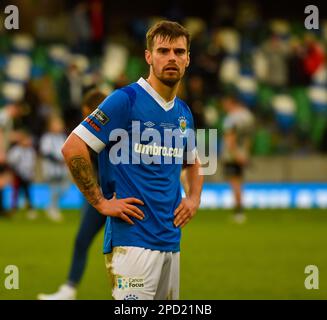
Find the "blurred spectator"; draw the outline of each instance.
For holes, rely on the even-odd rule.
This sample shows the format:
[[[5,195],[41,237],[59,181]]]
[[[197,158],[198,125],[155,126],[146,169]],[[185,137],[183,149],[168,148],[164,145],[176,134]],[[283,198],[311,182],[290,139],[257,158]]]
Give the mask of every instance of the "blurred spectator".
[[[289,87],[303,86],[307,86],[310,82],[310,78],[307,73],[305,69],[305,51],[303,46],[299,39],[293,38],[290,42],[290,53],[288,59]]]
[[[23,114],[23,108],[22,104],[17,102],[18,103],[12,103],[8,104],[3,108],[0,111],[0,149],[1,159],[5,158],[5,154],[9,147],[13,137],[14,123],[15,120],[20,118]]]
[[[19,191],[23,190],[26,201],[26,208],[28,209],[27,216],[30,219],[35,219],[37,215],[36,211],[33,208],[31,196],[31,185],[35,175],[36,159],[36,153],[33,146],[33,142],[31,134],[26,131],[21,130],[18,134],[19,134],[19,139],[17,143],[9,150],[8,155],[8,163],[11,170],[13,174],[13,187],[12,210],[18,210]]]
[[[294,142],[287,141],[280,135],[274,141],[274,146],[281,144],[294,144],[295,148],[286,148],[287,152],[300,148],[304,139],[314,146],[311,152],[319,151],[322,127],[318,130],[313,117],[317,103],[311,99],[307,89],[313,85],[319,86],[321,93],[326,86],[326,67],[324,63],[326,38],[322,32],[310,33],[304,29],[302,20],[291,19],[287,21],[280,16],[265,12],[265,5],[256,1],[238,1],[234,2],[217,0],[205,5],[199,10],[193,5],[183,6],[181,1],[169,2],[164,5],[161,12],[184,23],[192,34],[191,60],[183,92],[193,110],[196,127],[204,127],[203,114],[207,109],[208,104],[222,94],[229,85],[242,85],[243,100],[253,111],[260,122],[263,116],[268,117],[273,130],[278,130],[279,123],[272,102],[277,94],[288,94],[295,100],[295,122],[292,131]],[[32,61],[30,79],[25,87],[24,103],[27,107],[27,111],[19,120],[20,124],[30,128],[38,148],[38,139],[44,131],[48,117],[59,107],[65,122],[65,129],[68,134],[81,120],[80,106],[82,96],[85,91],[96,86],[108,92],[137,79],[140,73],[146,72],[142,64],[144,52],[143,43],[144,36],[149,24],[159,18],[154,7],[148,6],[142,14],[136,16],[122,8],[123,4],[112,5],[102,0],[80,0],[65,4],[65,11],[58,9],[50,16],[41,12],[35,13],[35,22],[43,15],[42,23],[36,23],[32,52],[24,51]],[[14,45],[16,37],[9,33],[4,33],[0,38],[0,86],[4,87],[0,102],[10,100],[21,85],[7,82],[7,68],[17,50]],[[122,9],[122,15],[117,16],[115,7]],[[249,97],[249,86],[256,87],[251,91]],[[72,35],[73,42],[66,41]],[[204,15],[204,8],[210,9]],[[44,36],[38,37],[39,30]],[[79,52],[83,55],[71,55]],[[325,99],[323,92],[320,99]],[[279,149],[274,147],[274,153]]]
[[[316,39],[312,33],[307,33],[304,38],[306,51],[305,53],[304,62],[305,70],[307,74],[311,78],[318,69],[323,65],[325,56],[324,51],[322,47]]]
[[[234,209],[234,221],[237,223],[243,223],[245,219],[242,200],[242,187],[244,176],[244,170],[250,161],[250,154],[252,146],[253,135],[255,128],[255,122],[252,113],[238,100],[237,96],[233,91],[224,96],[221,102],[226,115],[223,124],[223,135],[222,158],[224,166],[224,174],[231,186],[233,193],[235,202]]]
[[[28,128],[33,136],[36,147],[38,149],[38,142],[39,138],[42,134],[44,132],[45,128],[47,113],[44,109],[45,106],[41,102],[39,90],[35,88],[35,87],[31,81],[26,84],[25,91],[24,102],[27,109],[25,115],[21,119],[23,126]]]
[[[195,73],[197,75],[201,75],[202,79],[205,81],[206,93],[210,95],[215,95],[220,89],[218,75],[218,71],[224,58],[226,54],[225,50],[221,46],[219,32],[213,32],[207,43],[205,34],[201,32],[193,39],[191,51],[191,62],[189,73],[190,76]],[[206,51],[203,49],[207,47]]]
[[[76,299],[77,290],[85,271],[87,260],[88,251],[93,240],[105,224],[107,218],[95,210],[96,209],[84,199],[85,203],[82,207],[82,213],[80,225],[75,241],[73,258],[70,269],[69,275],[65,284],[61,285],[58,291],[52,294],[38,294],[38,300],[72,300]],[[87,92],[83,98],[82,112],[84,117],[86,117],[96,109],[107,96],[96,88]],[[91,160],[94,165],[94,169],[97,173],[97,168],[98,154],[94,151],[91,155]]]
[[[195,128],[205,128],[204,113],[204,104],[206,100],[207,95],[205,89],[205,84],[203,79],[200,75],[193,74],[188,78],[187,87],[187,94],[186,101],[191,110],[193,114],[195,124]]]
[[[82,75],[78,68],[76,64],[73,63],[69,65],[67,72],[63,76],[60,82],[59,86],[59,90],[60,104],[63,112],[62,113],[64,119],[66,132],[69,133],[74,129],[81,120],[80,104],[81,104],[83,92],[83,86]]]
[[[104,29],[104,21],[103,4],[102,0],[91,0],[90,5],[90,16],[91,28],[92,50],[92,54],[96,56],[101,56],[103,52],[103,43],[105,34]]]
[[[266,59],[268,68],[267,72],[267,76],[266,83],[279,90],[285,88],[288,81],[287,56],[287,47],[283,41],[279,36],[273,34],[262,46],[262,51]]]
[[[21,104],[17,103],[13,103],[7,105],[0,110],[0,215],[4,215],[5,213],[4,205],[3,200],[3,189],[7,182],[8,173],[7,166],[7,152],[9,148],[11,143],[14,139],[13,133],[14,120],[18,118],[22,115],[22,108]]]
[[[63,121],[57,117],[52,117],[49,122],[48,131],[40,138],[40,152],[43,159],[42,167],[43,169],[43,174],[45,181],[49,184],[50,192],[50,205],[47,211],[47,214],[50,219],[54,221],[60,221],[63,219],[59,209],[59,204],[60,196],[64,193],[67,188],[68,183],[66,166],[61,153],[61,149],[66,139],[66,135],[64,131]]]
[[[73,47],[74,52],[83,54],[88,55],[90,54],[91,44],[91,29],[89,15],[89,9],[87,1],[82,1],[77,4],[73,10],[71,18],[72,28],[72,35],[74,40]]]

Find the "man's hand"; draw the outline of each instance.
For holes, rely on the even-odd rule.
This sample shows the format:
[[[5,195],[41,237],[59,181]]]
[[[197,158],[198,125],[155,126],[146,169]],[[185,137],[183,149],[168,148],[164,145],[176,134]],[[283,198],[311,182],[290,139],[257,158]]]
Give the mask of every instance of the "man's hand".
[[[94,207],[102,214],[108,216],[121,218],[121,219],[130,224],[135,224],[129,217],[130,216],[142,220],[144,217],[144,213],[137,207],[133,204],[145,205],[141,200],[132,197],[123,199],[117,199],[114,193],[113,199],[108,200],[104,198]]]
[[[67,139],[62,148],[62,153],[72,176],[77,186],[91,205],[100,213],[107,216],[118,217],[130,224],[134,224],[132,220],[128,216],[142,220],[144,216],[143,212],[133,204],[144,205],[142,201],[136,198],[116,199],[116,194],[109,200],[104,198],[91,162],[89,149],[85,142],[75,134],[73,132]]]
[[[174,223],[176,227],[184,227],[192,218],[195,214],[200,204],[200,202],[201,201],[190,198],[183,198],[181,202],[177,208],[174,213],[175,216]]]

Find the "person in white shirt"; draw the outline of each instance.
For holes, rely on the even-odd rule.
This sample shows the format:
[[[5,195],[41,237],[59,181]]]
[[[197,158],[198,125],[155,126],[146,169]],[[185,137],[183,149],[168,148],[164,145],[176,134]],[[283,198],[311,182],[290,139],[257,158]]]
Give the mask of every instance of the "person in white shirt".
[[[33,143],[32,136],[26,131],[20,130],[18,134],[19,136],[19,140],[17,144],[10,148],[8,152],[7,161],[11,170],[13,174],[13,189],[12,206],[12,210],[16,211],[18,208],[18,203],[19,193],[21,189],[24,193],[26,201],[26,208],[28,209],[27,216],[28,218],[32,219],[36,218],[37,214],[33,207],[31,195],[31,185],[34,179],[35,174],[36,158],[36,152],[34,148]]]
[[[8,212],[5,210],[3,200],[3,188],[8,184],[9,180],[8,168],[7,163],[7,154],[11,141],[12,143],[13,129],[13,123],[15,119],[21,116],[23,110],[20,103],[11,103],[6,105],[0,109],[0,216],[6,216]]]
[[[61,151],[61,148],[66,138],[63,122],[59,117],[53,116],[49,122],[48,131],[40,138],[40,151],[42,158],[42,170],[45,181],[49,184],[50,192],[50,204],[47,213],[49,218],[54,221],[62,221],[62,215],[59,209],[59,201],[62,194],[64,193],[68,186],[68,180],[67,178],[68,174]]]
[[[250,162],[252,142],[255,126],[255,118],[248,108],[242,104],[235,92],[230,92],[224,96],[221,102],[226,115],[223,122],[223,138],[222,159],[224,166],[224,175],[226,179],[230,184],[235,199],[234,214],[233,218],[236,223],[243,223],[246,219],[242,204],[242,188],[244,177],[244,171]]]

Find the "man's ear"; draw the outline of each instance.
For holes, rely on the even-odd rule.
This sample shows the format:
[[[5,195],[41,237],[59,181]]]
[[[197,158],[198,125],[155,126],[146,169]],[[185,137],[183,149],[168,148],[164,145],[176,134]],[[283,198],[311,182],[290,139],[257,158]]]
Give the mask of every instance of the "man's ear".
[[[150,51],[149,50],[145,50],[145,58],[146,62],[150,65],[152,65],[152,55]]]
[[[190,52],[188,52],[188,57],[186,65],[186,67],[188,67],[190,63]]]

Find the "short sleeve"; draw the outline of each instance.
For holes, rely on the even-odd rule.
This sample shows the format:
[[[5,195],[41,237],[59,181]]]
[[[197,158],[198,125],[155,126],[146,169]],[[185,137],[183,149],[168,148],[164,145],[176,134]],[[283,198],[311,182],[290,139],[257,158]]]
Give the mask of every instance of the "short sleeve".
[[[130,103],[128,95],[121,89],[115,91],[102,102],[97,109],[86,118],[73,132],[78,136],[96,152],[99,153],[104,149],[109,142],[109,136],[111,132],[116,129],[123,129],[127,130],[130,112]]]

